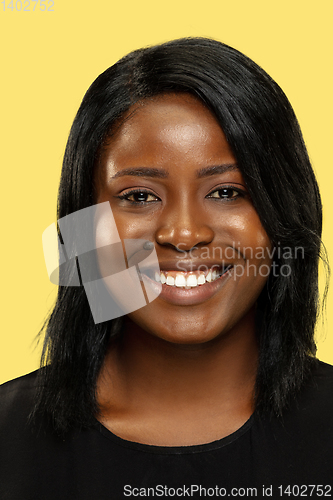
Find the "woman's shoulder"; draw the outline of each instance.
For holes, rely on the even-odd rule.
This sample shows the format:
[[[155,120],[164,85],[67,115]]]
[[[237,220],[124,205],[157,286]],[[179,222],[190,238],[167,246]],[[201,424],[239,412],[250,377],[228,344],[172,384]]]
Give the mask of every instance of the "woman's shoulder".
[[[330,449],[333,437],[333,428],[331,424],[333,416],[333,366],[314,358],[310,372],[303,383],[300,390],[294,394],[280,417],[266,420],[267,428],[270,433],[287,437],[293,436],[293,439],[303,441],[305,436],[309,446],[316,446],[319,442],[329,443]],[[286,442],[284,447],[288,448],[288,443]]]
[[[11,380],[0,385],[0,423],[1,427],[7,423],[13,425],[19,419],[26,418],[32,409],[33,408],[35,392],[36,391],[39,369],[30,373]]]
[[[37,377],[40,370],[37,369],[27,374],[22,375],[18,377],[0,384],[0,393],[1,395],[5,394],[9,394],[17,389],[22,388],[34,387],[36,384]]]
[[[324,362],[319,360],[315,360],[312,369],[311,375],[309,378],[308,383],[305,384],[305,388],[304,395],[311,396],[320,399],[321,397],[326,398],[326,396],[332,396],[333,386],[333,365]],[[333,407],[333,398],[329,397],[331,401]]]
[[[305,416],[310,425],[313,419],[317,424],[321,421],[331,421],[333,414],[333,366],[318,360],[316,360],[312,369],[312,373],[308,380],[305,381],[304,386],[300,393],[299,398],[296,398],[299,411]]]
[[[323,377],[329,379],[333,382],[333,365],[329,364],[318,359],[317,359],[315,364],[314,367],[314,375],[316,376]]]
[[[34,390],[37,384],[37,378],[40,370],[36,370],[27,374],[20,376],[16,378],[0,384],[0,398],[14,398],[21,393],[25,393],[27,391]]]
[[[300,416],[304,417],[302,421],[310,426],[313,419],[318,423],[319,420],[325,420],[326,417],[332,418],[333,412],[333,365],[321,361],[317,359],[313,359],[311,365],[311,369],[301,385],[301,387],[293,396],[290,400],[283,413],[285,419],[299,419]]]

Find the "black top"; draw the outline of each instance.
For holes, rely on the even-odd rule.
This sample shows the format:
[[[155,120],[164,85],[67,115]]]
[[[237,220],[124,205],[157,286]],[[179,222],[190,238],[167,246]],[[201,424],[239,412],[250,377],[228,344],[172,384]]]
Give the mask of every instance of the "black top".
[[[63,440],[55,437],[45,423],[37,435],[27,424],[27,418],[32,406],[37,371],[2,385],[0,389],[0,500],[104,500],[130,498],[221,498],[225,497],[318,498],[333,497],[333,367],[320,362],[315,369],[312,377],[285,413],[282,421],[276,418],[260,418],[255,414],[239,429],[228,437],[203,445],[168,447],[145,445],[124,440],[116,436],[96,421],[93,427],[83,430],[75,429]]]

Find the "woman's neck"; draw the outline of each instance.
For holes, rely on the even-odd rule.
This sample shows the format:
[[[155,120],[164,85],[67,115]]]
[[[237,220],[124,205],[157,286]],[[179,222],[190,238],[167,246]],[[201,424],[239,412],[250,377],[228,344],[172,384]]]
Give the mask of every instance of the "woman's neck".
[[[257,366],[258,350],[254,326],[254,314],[250,313],[234,328],[211,341],[203,344],[172,344],[146,332],[127,318],[122,338],[110,344],[97,384],[98,401],[101,409],[100,421],[114,433],[128,440],[149,444],[171,446],[200,444],[221,438],[235,431],[249,418],[253,411],[254,388]]]

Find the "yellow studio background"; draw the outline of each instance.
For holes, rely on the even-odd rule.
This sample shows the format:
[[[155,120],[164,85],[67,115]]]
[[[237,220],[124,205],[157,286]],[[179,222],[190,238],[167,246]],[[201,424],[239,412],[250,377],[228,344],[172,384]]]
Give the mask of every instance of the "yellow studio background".
[[[85,91],[98,74],[133,49],[185,36],[206,36],[216,38],[240,50],[260,64],[281,86],[290,100],[298,117],[321,189],[324,208],[324,240],[332,261],[333,249],[332,227],[333,199],[330,183],[333,179],[331,150],[333,105],[332,52],[333,46],[332,25],[333,3],[329,0],[281,0],[277,3],[264,0],[240,0],[236,2],[221,0],[171,0],[161,3],[151,0],[119,2],[102,0],[48,0],[44,2],[28,0],[0,1],[1,75],[0,91],[1,189],[1,281],[0,383],[38,368],[40,346],[35,348],[35,338],[56,296],[56,287],[48,281],[42,250],[41,236],[44,229],[56,220],[56,198],[62,158],[70,126]],[[318,326],[319,358],[333,364],[333,292],[328,299],[327,322]]]

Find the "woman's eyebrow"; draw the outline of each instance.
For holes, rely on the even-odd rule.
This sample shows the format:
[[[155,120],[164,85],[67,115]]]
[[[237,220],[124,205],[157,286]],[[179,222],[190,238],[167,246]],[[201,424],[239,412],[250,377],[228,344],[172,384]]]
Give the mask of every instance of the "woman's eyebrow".
[[[114,179],[123,176],[134,176],[145,177],[162,178],[166,178],[170,175],[169,174],[166,170],[158,168],[138,167],[136,168],[129,168],[121,170],[111,177],[111,179]]]
[[[200,178],[206,177],[214,175],[222,174],[230,170],[235,170],[239,169],[236,163],[225,163],[227,164],[223,164],[205,167],[198,170],[196,172],[197,177]]]
[[[167,170],[160,168],[140,167],[135,168],[130,168],[124,169],[118,172],[111,177],[111,180],[123,176],[134,176],[143,177],[162,178],[166,178],[170,175]],[[225,173],[226,171],[239,169],[236,163],[229,163],[225,164],[217,165],[205,167],[197,170],[196,173],[197,178],[201,178]]]

